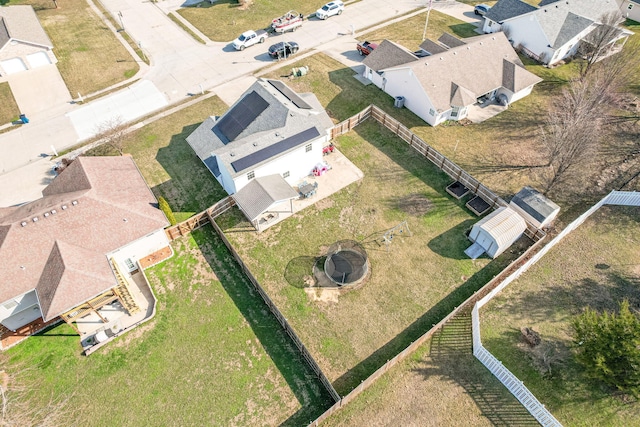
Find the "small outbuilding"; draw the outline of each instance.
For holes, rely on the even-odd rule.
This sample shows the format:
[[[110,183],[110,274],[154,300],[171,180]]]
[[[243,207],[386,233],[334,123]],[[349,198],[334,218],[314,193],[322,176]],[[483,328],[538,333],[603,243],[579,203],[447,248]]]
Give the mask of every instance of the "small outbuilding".
[[[532,187],[525,186],[511,200],[509,206],[523,217],[527,221],[539,228],[543,228],[549,225],[556,217],[560,210],[559,206]]]
[[[508,207],[501,207],[496,210],[475,224],[472,229],[468,237],[474,244],[464,251],[470,258],[475,259],[486,252],[491,258],[495,258],[505,251],[517,240],[522,236],[527,227],[525,220],[514,210]]]

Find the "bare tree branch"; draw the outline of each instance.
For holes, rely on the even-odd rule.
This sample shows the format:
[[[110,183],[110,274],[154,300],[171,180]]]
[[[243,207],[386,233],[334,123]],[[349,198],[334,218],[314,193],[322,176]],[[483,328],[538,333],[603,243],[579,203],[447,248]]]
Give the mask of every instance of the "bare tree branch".
[[[123,154],[125,139],[126,141],[127,126],[122,117],[118,116],[100,123],[96,128],[97,137],[105,144],[113,148],[121,155]]]

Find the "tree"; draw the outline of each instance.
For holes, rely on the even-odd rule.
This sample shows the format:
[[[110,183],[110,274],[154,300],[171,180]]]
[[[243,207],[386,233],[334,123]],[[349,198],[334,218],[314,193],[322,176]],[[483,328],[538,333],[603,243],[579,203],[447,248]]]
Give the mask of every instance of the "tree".
[[[601,381],[622,391],[636,396],[640,396],[640,318],[630,310],[628,301],[624,300],[620,305],[620,309],[618,314],[606,312],[600,314],[589,308],[573,321],[575,358],[582,365],[589,376]]]
[[[579,51],[584,59],[580,64],[580,74],[582,78],[589,74],[595,64],[608,55],[616,40],[620,38],[622,31],[618,26],[625,20],[620,12],[619,11],[606,13],[601,17],[601,21],[594,30],[585,37],[581,43]]]
[[[170,206],[164,197],[160,196],[159,198],[158,196],[158,205],[159,209],[163,212],[169,221],[171,225],[175,225],[177,222],[175,218],[174,214]]]
[[[120,116],[119,116],[108,119],[97,126],[97,137],[100,141],[100,142],[109,146],[116,150],[121,156],[124,151],[124,144],[126,140],[126,135],[128,131],[127,125]]]

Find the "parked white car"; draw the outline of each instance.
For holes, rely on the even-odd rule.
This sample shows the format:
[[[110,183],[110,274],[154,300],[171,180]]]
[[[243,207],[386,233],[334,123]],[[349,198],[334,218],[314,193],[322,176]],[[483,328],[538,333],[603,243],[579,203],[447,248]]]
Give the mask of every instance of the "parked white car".
[[[341,0],[336,0],[326,4],[321,8],[317,10],[315,14],[318,19],[324,20],[330,17],[335,15],[339,15],[343,12],[344,8],[344,4]]]

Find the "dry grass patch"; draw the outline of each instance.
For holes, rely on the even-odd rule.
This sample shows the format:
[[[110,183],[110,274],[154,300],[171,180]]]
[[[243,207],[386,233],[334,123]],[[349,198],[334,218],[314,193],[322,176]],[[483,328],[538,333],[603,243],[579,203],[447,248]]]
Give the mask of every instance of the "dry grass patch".
[[[234,232],[243,227],[243,220],[236,211],[235,216],[228,215],[221,221],[246,263],[293,326],[340,393],[347,392],[444,316],[504,267],[511,253],[496,261],[488,259],[470,260],[462,252],[469,244],[464,234],[478,218],[463,207],[463,202],[454,201],[444,190],[450,179],[413,152],[395,136],[370,120],[358,126],[355,131],[337,139],[336,146],[365,173],[363,180],[330,197],[330,207],[311,206],[259,235],[252,232]],[[367,251],[371,265],[371,275],[364,287],[324,301],[316,295],[308,295],[304,288],[304,272],[289,274],[288,269],[305,265],[301,260],[319,258],[334,241],[352,239],[361,243]],[[413,236],[396,236],[388,249],[377,242],[385,231],[406,220]],[[406,200],[414,201],[411,206],[426,211],[420,215],[407,213]]]
[[[636,425],[640,415],[640,404],[637,400],[628,401],[617,393],[587,379],[571,355],[572,331],[570,321],[587,307],[597,310],[617,310],[619,302],[628,297],[632,307],[640,307],[638,288],[640,284],[640,269],[637,264],[640,257],[640,223],[637,208],[603,207],[575,231],[570,234],[533,267],[486,306],[481,313],[483,342],[488,349],[525,383],[528,387],[564,425],[594,425],[605,426]],[[541,344],[533,348],[524,343],[520,329],[527,326],[540,334]]]
[[[11,122],[17,119],[20,113],[19,108],[14,98],[10,88],[9,83],[5,82],[0,83],[0,125]]]
[[[19,0],[11,3],[32,5],[42,25],[52,41],[55,54],[58,60],[57,66],[73,98],[79,93],[85,96],[132,77],[138,71],[139,67],[136,61],[121,44],[110,30],[85,1],[59,1],[60,8],[56,9],[52,0]]]

